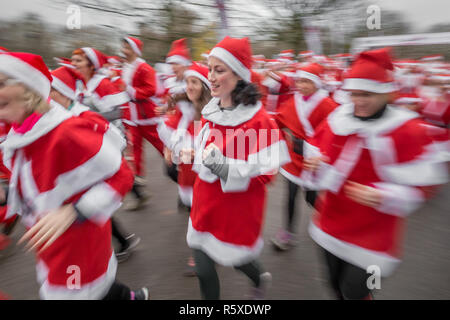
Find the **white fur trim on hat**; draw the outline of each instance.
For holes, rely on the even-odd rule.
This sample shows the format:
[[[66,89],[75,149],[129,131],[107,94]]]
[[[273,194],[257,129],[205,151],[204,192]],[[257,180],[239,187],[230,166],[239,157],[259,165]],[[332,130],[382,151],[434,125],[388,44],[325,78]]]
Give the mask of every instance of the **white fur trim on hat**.
[[[394,82],[381,82],[373,80],[361,78],[349,78],[345,79],[343,85],[341,89],[346,90],[358,90],[371,92],[378,93],[386,93],[393,92],[397,90],[396,86]]]
[[[180,64],[184,66],[189,66],[193,63],[190,60],[182,56],[178,55],[174,55],[166,58],[166,63],[171,63]]]
[[[32,89],[38,93],[43,97],[47,99],[49,95],[51,86],[49,79],[41,72],[32,66],[25,62],[20,59],[10,55],[2,54],[0,57],[0,72],[10,77],[20,81],[28,87]]]
[[[318,88],[322,87],[322,83],[321,79],[317,75],[301,70],[299,70],[296,74],[296,78],[303,78],[311,80],[316,86]]]
[[[225,63],[240,77],[245,81],[247,82],[251,82],[251,74],[250,70],[243,65],[235,56],[225,49],[220,47],[216,47],[211,50],[210,55],[215,57],[221,60]]]
[[[411,104],[422,103],[423,101],[424,100],[419,97],[415,98],[411,97],[402,97],[395,100],[396,105],[397,104]]]
[[[75,91],[73,90],[62,81],[58,78],[53,75],[53,78],[51,86],[59,92],[65,96],[72,100],[75,100]]]
[[[205,83],[208,87],[209,88],[211,88],[211,85],[208,79],[203,76],[203,75],[198,72],[194,70],[188,70],[184,72],[184,77],[186,78],[192,76],[198,78]]]
[[[87,55],[88,58],[92,63],[94,65],[95,69],[99,69],[101,67],[97,56],[95,52],[92,48],[87,47],[83,47],[85,48],[82,48],[83,52]]]
[[[130,45],[133,50],[138,56],[142,56],[142,52],[141,51],[133,40],[127,37],[125,37],[124,40]]]

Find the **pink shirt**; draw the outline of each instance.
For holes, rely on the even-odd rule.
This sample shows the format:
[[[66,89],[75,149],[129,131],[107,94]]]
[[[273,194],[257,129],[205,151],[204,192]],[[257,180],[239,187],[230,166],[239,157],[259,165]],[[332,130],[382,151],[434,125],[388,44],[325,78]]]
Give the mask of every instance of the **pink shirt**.
[[[13,123],[12,126],[15,132],[21,134],[23,134],[31,130],[36,123],[41,117],[42,116],[41,114],[33,113],[25,119],[22,124]]]

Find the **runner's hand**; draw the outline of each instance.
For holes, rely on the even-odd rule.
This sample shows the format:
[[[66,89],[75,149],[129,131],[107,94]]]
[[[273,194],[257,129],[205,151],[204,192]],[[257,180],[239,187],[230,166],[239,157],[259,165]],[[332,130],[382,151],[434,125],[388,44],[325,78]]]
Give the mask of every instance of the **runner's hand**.
[[[39,220],[32,228],[25,233],[23,237],[19,240],[18,245],[28,240],[26,247],[30,251],[38,248],[43,245],[43,247],[39,249],[38,253],[40,253],[50,246],[53,242],[67,230],[77,218],[76,212],[72,204],[69,204],[52,211]]]

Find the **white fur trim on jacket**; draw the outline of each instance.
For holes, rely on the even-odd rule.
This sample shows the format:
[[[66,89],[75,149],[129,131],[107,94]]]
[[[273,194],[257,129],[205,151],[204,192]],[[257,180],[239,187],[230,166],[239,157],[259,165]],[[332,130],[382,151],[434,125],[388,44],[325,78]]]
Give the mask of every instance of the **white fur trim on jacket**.
[[[333,133],[344,136],[356,133],[366,136],[381,134],[394,130],[404,124],[405,122],[419,117],[417,113],[406,109],[388,105],[383,116],[383,121],[361,121],[353,116],[354,110],[354,104],[346,104],[338,107],[328,116],[328,123]]]
[[[309,234],[315,242],[323,248],[339,258],[348,262],[365,270],[370,266],[375,265],[379,267],[381,272],[381,276],[386,277],[391,275],[400,264],[401,260],[383,252],[379,252],[360,247],[351,243],[340,240],[330,235],[319,228],[311,221],[309,225]]]
[[[412,187],[395,184],[391,183],[380,182],[378,183],[374,183],[375,187],[382,192],[383,196],[381,204],[375,210],[385,213],[396,216],[405,217],[417,210],[420,206],[425,200],[425,199],[421,191],[416,188]]]
[[[48,284],[48,269],[42,260],[39,260],[36,267],[38,281],[41,285],[39,293],[41,298],[44,300],[100,300],[104,298],[108,292],[115,280],[117,269],[117,261],[113,252],[108,265],[107,271],[101,276],[90,283],[84,285],[79,289],[71,289],[66,286]]]
[[[251,119],[262,107],[262,103],[259,101],[254,105],[246,105],[241,104],[234,108],[230,110],[227,109],[221,110],[219,105],[220,99],[218,98],[212,98],[208,104],[203,108],[202,113],[205,119],[217,124],[224,126],[237,126]]]
[[[191,219],[189,219],[189,223],[187,235],[187,243],[190,248],[198,249],[203,251],[212,259],[219,264],[225,266],[239,266],[247,263],[257,258],[263,249],[263,239],[259,237],[252,247],[241,245],[237,245],[221,241],[209,232],[198,232],[192,225]]]
[[[279,167],[291,161],[289,154],[288,148],[284,140],[280,140],[248,156],[247,161],[239,159],[224,157],[225,161],[228,165],[228,174],[226,182],[221,180],[222,192],[239,192],[246,191],[252,178],[262,175],[269,174],[274,174]],[[198,173],[198,177],[204,181],[211,183],[215,182],[218,178],[210,169],[203,165],[202,158],[202,154],[209,136],[208,126],[205,126],[196,138],[195,145],[195,153],[193,169],[192,170]]]
[[[14,167],[13,174],[20,170],[23,196],[23,201],[28,204],[27,207],[33,208],[33,215],[30,214],[26,224],[30,226],[34,224],[36,219],[52,210],[59,208],[65,200],[76,194],[96,185],[98,183],[114,175],[120,168],[122,158],[120,147],[117,146],[117,134],[109,129],[104,136],[102,145],[98,153],[86,162],[70,171],[66,172],[58,177],[54,188],[44,192],[40,192],[37,187],[32,172],[32,163],[29,161],[19,164],[17,161]],[[18,198],[8,197],[8,207],[11,201],[11,213],[16,208],[23,208],[23,206]],[[88,211],[89,216],[94,218],[94,211]],[[16,188],[14,187],[9,189],[17,192]],[[15,198],[19,203],[12,203]],[[15,212],[21,213],[19,209]],[[103,219],[100,216],[99,220]]]

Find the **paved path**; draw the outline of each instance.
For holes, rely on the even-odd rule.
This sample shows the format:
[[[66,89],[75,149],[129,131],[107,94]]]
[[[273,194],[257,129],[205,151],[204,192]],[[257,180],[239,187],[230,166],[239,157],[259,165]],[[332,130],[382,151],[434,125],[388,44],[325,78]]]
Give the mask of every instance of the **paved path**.
[[[119,220],[128,231],[137,234],[143,239],[137,250],[129,260],[119,265],[118,279],[134,289],[144,285],[149,287],[153,299],[200,299],[198,279],[182,277],[190,251],[185,242],[188,217],[187,213],[177,211],[177,187],[163,173],[162,158],[147,144],[148,191],[151,196],[149,204],[145,209],[137,212],[126,212],[121,210],[116,214]],[[374,294],[377,299],[450,299],[450,209],[450,184],[441,189],[438,195],[419,211],[409,218],[403,263],[394,275],[381,283],[382,289]],[[325,269],[319,249],[308,235],[306,229],[310,215],[310,211],[304,201],[299,199],[298,206],[302,212],[301,219],[297,219],[299,244],[290,251],[281,253],[273,250],[270,243],[270,239],[282,224],[285,195],[285,179],[279,175],[276,182],[268,188],[269,192],[264,233],[265,246],[261,258],[262,263],[273,276],[273,283],[267,299],[332,299],[327,285]],[[38,287],[35,280],[34,259],[33,255],[22,252],[21,248],[14,246],[0,257],[0,289],[15,299],[38,299]],[[221,299],[244,299],[250,285],[246,277],[242,274],[230,268],[217,267],[221,283]],[[19,227],[12,236],[16,241],[23,233],[23,228]]]

